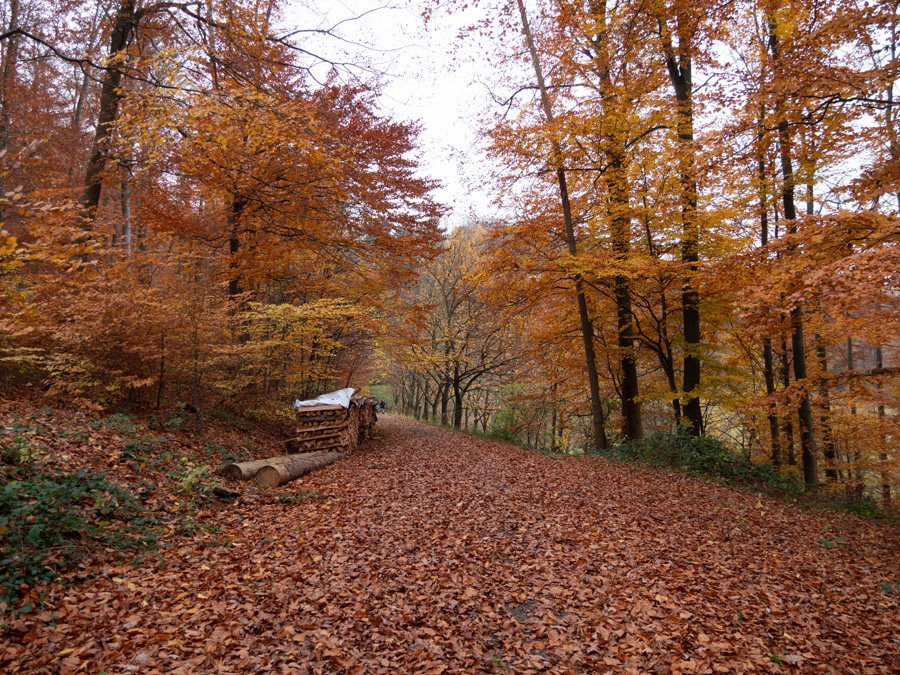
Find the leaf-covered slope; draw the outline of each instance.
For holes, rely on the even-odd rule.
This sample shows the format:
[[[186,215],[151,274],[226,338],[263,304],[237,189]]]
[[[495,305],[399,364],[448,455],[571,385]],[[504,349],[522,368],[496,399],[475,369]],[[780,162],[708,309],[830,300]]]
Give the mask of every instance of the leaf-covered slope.
[[[101,570],[102,578],[69,589],[63,601],[36,618],[14,619],[0,646],[2,672],[172,672],[423,673],[528,672],[570,673],[785,672],[884,673],[900,670],[898,596],[887,593],[880,584],[900,581],[898,533],[851,517],[804,512],[755,495],[738,493],[679,475],[599,462],[557,459],[384,415],[378,423],[386,436],[347,459],[279,490],[298,499],[259,500],[225,509],[217,517],[221,529],[167,550],[159,564]]]

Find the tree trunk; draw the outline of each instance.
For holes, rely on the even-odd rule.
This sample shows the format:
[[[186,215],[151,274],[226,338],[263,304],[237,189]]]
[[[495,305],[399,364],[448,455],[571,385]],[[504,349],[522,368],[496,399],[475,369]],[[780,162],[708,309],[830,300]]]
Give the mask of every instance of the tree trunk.
[[[228,464],[221,468],[220,472],[227,480],[249,480],[253,479],[261,468],[269,465],[289,461],[297,458],[299,456],[295,454],[264,459]],[[304,455],[304,457],[310,457],[316,455]]]
[[[688,17],[681,11],[677,15],[678,50],[677,57],[671,39],[671,35],[664,16],[659,17],[660,31],[667,70],[675,94],[677,135],[679,152],[679,169],[681,188],[681,214],[682,224],[681,259],[684,266],[682,289],[682,309],[684,336],[684,365],[683,369],[684,417],[693,435],[701,435],[704,429],[701,402],[696,394],[691,394],[701,385],[701,362],[700,358],[701,334],[699,306],[699,295],[695,283],[699,260],[698,190],[695,175],[695,156],[693,123],[692,72],[693,41]]]
[[[839,473],[835,465],[836,461],[836,451],[831,422],[830,392],[827,377],[828,369],[826,348],[822,338],[819,334],[814,334],[815,353],[820,371],[820,381],[819,394],[822,400],[821,407],[822,447],[826,466],[825,470],[826,482],[835,483],[839,480]],[[806,215],[811,216],[815,215],[814,200],[814,172],[811,168],[808,173],[806,208]]]
[[[893,112],[894,93],[893,88],[895,79],[891,78],[888,82],[886,89],[885,124],[888,135],[888,149],[891,159],[896,163],[900,157],[900,144],[898,144],[897,138],[894,126],[894,110]],[[898,42],[896,14],[895,12],[894,19],[891,23],[890,60],[891,63],[897,63],[897,52]],[[895,195],[898,210],[900,208],[900,190]]]
[[[557,383],[551,384],[551,404],[552,408],[551,413],[551,444],[550,449],[555,452],[557,449],[558,425],[558,418],[556,394],[557,390]]]
[[[768,209],[767,182],[763,126],[764,120],[764,108],[761,107],[758,122],[757,147],[759,191],[760,197],[760,226],[761,244],[764,248],[768,243]],[[779,468],[783,461],[781,448],[778,418],[774,401],[769,404],[769,412],[767,416],[770,430],[771,446],[771,460],[774,467]],[[771,338],[766,337],[763,343],[764,374],[767,396],[771,398],[776,391],[773,353]]]
[[[819,367],[822,372],[822,384],[819,388],[819,394],[822,398],[822,451],[825,456],[825,479],[830,483],[836,483],[838,479],[838,472],[835,462],[837,455],[834,444],[834,435],[831,428],[831,406],[830,393],[828,387],[828,381],[826,377],[828,373],[828,355],[825,349],[825,345],[820,335],[815,335],[816,357],[819,363]]]
[[[122,226],[122,245],[129,257],[132,252],[132,233],[131,229],[132,221],[132,182],[130,178],[126,176],[121,183],[121,204]]]
[[[590,394],[595,448],[606,449],[608,445],[605,429],[594,345],[594,331],[587,304],[581,275],[577,273],[573,276],[583,342]],[[574,259],[578,254],[561,147],[553,136],[551,142],[560,194],[568,252]],[[555,120],[537,52],[529,25],[523,0],[517,0],[523,28],[540,92],[544,114],[547,122],[552,125]]]
[[[879,456],[881,467],[881,487],[882,505],[884,509],[889,509],[892,504],[892,500],[890,474],[888,467],[888,455],[884,450],[887,444],[887,436],[882,432],[881,435],[881,443],[882,451]],[[883,368],[883,349],[880,345],[875,348],[875,368],[879,370]],[[885,416],[885,405],[879,404],[877,408],[879,423],[883,425]],[[882,389],[880,381],[877,388]]]
[[[101,91],[97,124],[94,139],[89,156],[81,199],[82,213],[80,220],[80,228],[88,232],[92,229],[100,199],[102,187],[102,174],[106,160],[106,147],[116,121],[121,92],[122,71],[118,62],[124,55],[143,12],[136,10],[134,0],[121,0],[110,38],[109,62],[105,70]]]
[[[259,469],[256,474],[256,481],[261,485],[272,487],[277,487],[309,473],[314,470],[318,469],[336,462],[343,458],[343,454],[339,452],[332,452],[321,455],[313,456],[295,456],[288,461],[269,464]]]
[[[234,303],[241,290],[241,274],[238,256],[241,247],[240,236],[241,217],[247,204],[246,200],[237,196],[233,196],[230,211],[228,215],[227,227],[230,232],[229,245],[229,270],[228,295]]]
[[[463,394],[458,369],[458,365],[455,365],[454,372],[454,376],[452,381],[454,401],[453,427],[457,429],[461,429],[463,412]]]
[[[420,405],[422,393],[420,380],[417,374],[413,377],[413,416],[417,421],[421,421],[421,407]]]
[[[796,459],[794,445],[794,430],[793,423],[790,416],[786,416],[783,421],[784,439],[784,445],[786,452],[785,458],[789,466],[796,466]],[[783,387],[786,389],[790,387],[790,365],[786,338],[782,337],[781,342],[781,367],[780,371]]]
[[[806,389],[807,371],[802,305],[798,304],[790,313],[792,331],[791,342],[794,365],[795,382],[799,385],[800,402],[799,407],[800,436],[804,481],[806,485],[811,486],[818,483],[817,467],[814,446],[811,403]],[[779,115],[778,127],[780,152],[783,180],[782,199],[784,215],[787,222],[788,234],[796,233],[796,211],[794,199],[794,182],[789,125],[787,120],[783,115]],[[778,27],[777,19],[773,13],[768,16],[769,26],[769,45],[777,69],[780,56],[777,31]]]
[[[12,101],[16,87],[15,83],[18,64],[18,52],[20,35],[10,35],[6,41],[6,48],[3,59],[2,68],[2,99],[0,99],[0,150],[4,150],[9,147],[11,141],[12,109]],[[10,33],[19,27],[20,0],[10,0],[9,7],[9,21],[7,29]]]
[[[676,426],[682,423],[683,418],[678,386],[676,380],[675,366],[671,340],[668,334],[668,305],[665,288],[660,287],[660,318],[658,324],[658,340],[648,340],[647,344],[656,355],[665,375],[671,396],[671,402],[673,414],[673,421]],[[649,219],[644,218],[644,226],[648,250],[651,256],[659,260],[659,256],[654,245]],[[643,206],[650,210],[645,197]]]
[[[848,496],[851,501],[858,501],[863,498],[864,490],[864,481],[863,472],[859,465],[861,457],[861,454],[858,448],[850,445],[850,441],[848,441],[848,459],[849,463]],[[852,337],[847,339],[847,370],[851,372],[855,371],[853,341]],[[857,415],[857,410],[854,398],[851,404],[850,413],[853,418]]]
[[[435,388],[434,395],[431,405],[431,416],[430,420],[437,421],[438,417],[438,405],[442,398],[442,388],[441,384],[437,384]]]
[[[81,83],[77,90],[73,108],[72,120],[71,125],[73,130],[80,132],[81,128],[85,101],[88,95],[91,81],[89,70],[89,66],[83,63],[80,67],[81,79]],[[93,54],[95,50],[97,37],[101,26],[100,15],[103,9],[99,2],[95,9],[93,19],[91,25],[92,27],[87,42],[87,54]]]
[[[445,380],[441,386],[441,426],[448,426],[449,422],[448,410],[449,406],[450,383],[449,380]]]
[[[811,403],[807,392],[801,388],[800,395],[799,415],[801,452],[804,480],[806,485],[810,486],[818,484],[817,466],[813,443]],[[799,306],[791,311],[790,315],[793,329],[791,339],[794,367],[795,382],[800,383],[802,388],[806,383],[807,373],[805,351],[804,327],[802,316],[802,310]]]
[[[591,6],[599,31],[593,39],[594,52],[601,91],[603,129],[601,135],[605,139],[604,150],[608,163],[604,176],[607,192],[607,212],[610,222],[612,244],[618,266],[625,266],[630,258],[631,221],[630,188],[627,171],[627,152],[621,132],[618,128],[622,114],[621,105],[612,81],[607,19],[607,0],[593,0]],[[614,295],[616,307],[621,376],[622,411],[625,424],[625,440],[644,438],[635,351],[631,292],[629,278],[620,271],[614,277]]]
[[[825,461],[825,471],[826,481],[830,483],[836,483],[839,476],[835,465],[836,459],[836,453],[831,422],[830,391],[827,381],[828,366],[826,349],[821,337],[816,334],[814,338],[816,355],[822,378],[819,393],[822,399],[821,407],[822,411],[822,442]]]

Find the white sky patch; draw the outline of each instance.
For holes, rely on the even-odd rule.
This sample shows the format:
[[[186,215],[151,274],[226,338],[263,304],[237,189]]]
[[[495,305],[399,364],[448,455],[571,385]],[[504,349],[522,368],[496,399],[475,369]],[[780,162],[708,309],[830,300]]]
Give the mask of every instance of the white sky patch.
[[[344,64],[366,64],[362,69],[347,65],[338,67],[346,78],[356,74],[369,81],[377,72],[381,86],[380,105],[394,119],[421,123],[420,160],[423,175],[439,180],[444,185],[436,194],[439,201],[452,207],[454,219],[472,214],[484,218],[496,217],[491,186],[486,174],[489,166],[478,131],[476,118],[494,105],[484,82],[491,77],[487,59],[488,47],[474,38],[458,39],[461,28],[474,19],[470,12],[453,14],[439,13],[432,18],[426,30],[421,13],[424,5],[397,6],[374,0],[356,0],[327,5],[323,2],[295,2],[284,17],[288,30],[309,29],[330,30],[330,35],[301,34],[299,43],[321,57]],[[312,70],[317,79],[324,80],[332,66],[321,64]]]

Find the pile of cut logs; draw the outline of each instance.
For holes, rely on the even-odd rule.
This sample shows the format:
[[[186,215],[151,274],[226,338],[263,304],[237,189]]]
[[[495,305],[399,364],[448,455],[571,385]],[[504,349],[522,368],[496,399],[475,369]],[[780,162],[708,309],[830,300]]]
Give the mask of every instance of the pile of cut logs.
[[[258,483],[272,487],[277,487],[319,468],[335,462],[356,450],[361,442],[373,435],[376,418],[377,399],[370,397],[353,395],[348,408],[338,405],[317,405],[297,408],[297,436],[286,442],[287,455],[226,465],[220,472],[227,478],[237,480],[251,480],[255,478]]]

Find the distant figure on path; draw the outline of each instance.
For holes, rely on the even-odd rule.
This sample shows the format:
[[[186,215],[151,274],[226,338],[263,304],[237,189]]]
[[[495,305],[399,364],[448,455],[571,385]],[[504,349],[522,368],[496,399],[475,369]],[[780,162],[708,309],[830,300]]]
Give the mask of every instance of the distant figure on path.
[[[384,412],[385,414],[385,402],[382,400],[380,400],[379,403],[380,412],[383,414]]]

